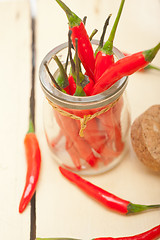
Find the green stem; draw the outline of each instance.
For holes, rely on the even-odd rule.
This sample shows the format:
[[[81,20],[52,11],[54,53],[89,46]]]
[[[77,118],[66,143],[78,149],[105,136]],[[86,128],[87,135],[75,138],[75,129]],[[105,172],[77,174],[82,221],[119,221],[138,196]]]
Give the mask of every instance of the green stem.
[[[74,95],[77,96],[84,96],[86,95],[83,89],[83,88],[80,83],[79,67],[79,63],[78,52],[78,39],[75,39],[75,49],[76,47],[75,51],[76,65],[76,90]]]
[[[98,51],[102,49],[103,48],[105,33],[106,35],[107,26],[109,25],[109,21],[112,14],[110,14],[106,20],[103,28],[102,34],[100,38],[99,44],[95,52],[95,56],[98,52]]]
[[[34,133],[35,132],[34,127],[34,125],[31,117],[30,115],[29,122],[29,128],[27,133]]]
[[[150,69],[154,69],[158,71],[160,71],[160,68],[157,67],[153,65],[150,64],[148,65],[143,69],[147,69],[145,70]]]
[[[121,0],[121,2],[116,18],[113,26],[111,32],[107,41],[104,45],[102,50],[107,54],[111,54],[110,55],[112,54],[113,44],[114,39],[117,27],[120,19],[124,4],[125,0]]]
[[[91,34],[89,38],[90,40],[90,42],[98,31],[97,29],[94,29]]]
[[[83,20],[83,24],[86,25],[87,16],[84,16]]]
[[[75,54],[76,64],[76,85],[78,86],[82,86],[80,85],[79,70],[79,65],[78,50],[78,39],[75,39],[75,44],[76,50]]]
[[[151,62],[153,60],[160,48],[160,41],[154,48],[144,51],[143,52],[144,58],[145,56],[145,61],[147,62]]]
[[[69,85],[68,78],[68,77],[64,68],[61,62],[57,56],[55,56],[57,55],[53,56],[53,58],[57,64],[59,68],[60,72],[60,74],[58,78],[57,77],[56,81],[59,80],[58,83],[60,86],[60,87],[64,88],[68,86]]]
[[[62,91],[62,89],[58,84],[49,70],[47,63],[46,61],[44,64],[44,65],[46,69],[46,70],[50,77],[53,83],[56,87],[58,90]]]
[[[72,50],[71,52],[72,45],[71,36],[72,32],[73,31],[69,30],[68,35],[68,54],[70,59],[71,67],[71,71],[74,75],[75,73],[75,63],[72,56]]]
[[[143,205],[130,203],[129,204],[127,208],[128,210],[128,214],[132,213],[136,213],[144,211],[151,209],[158,208],[160,208],[160,204],[154,205]]]
[[[72,27],[80,25],[80,24],[82,21],[79,17],[66,6],[65,3],[64,3],[60,0],[56,0],[56,1],[59,5],[65,12],[67,16],[69,22],[69,26]]]

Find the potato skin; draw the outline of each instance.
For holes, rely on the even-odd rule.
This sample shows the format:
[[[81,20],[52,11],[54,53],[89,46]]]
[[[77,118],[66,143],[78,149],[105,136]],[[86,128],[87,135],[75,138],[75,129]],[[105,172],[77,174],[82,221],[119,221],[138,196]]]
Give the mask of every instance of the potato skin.
[[[155,172],[156,172],[160,173],[160,105],[153,105],[137,118],[136,118],[131,127],[131,142],[134,150],[139,160],[140,160],[150,169]]]

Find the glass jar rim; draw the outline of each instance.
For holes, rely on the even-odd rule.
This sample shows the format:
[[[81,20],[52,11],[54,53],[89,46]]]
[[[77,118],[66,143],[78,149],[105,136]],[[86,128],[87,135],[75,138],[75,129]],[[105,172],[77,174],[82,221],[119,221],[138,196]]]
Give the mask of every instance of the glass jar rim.
[[[123,93],[127,85],[128,81],[128,77],[126,76],[122,78],[113,85],[110,88],[103,92],[92,96],[82,96],[84,97],[68,95],[62,92],[56,88],[51,84],[45,68],[44,63],[48,62],[53,56],[57,54],[62,50],[68,47],[68,42],[66,42],[59,45],[53,49],[45,56],[40,65],[39,72],[39,77],[42,89],[45,95],[50,101],[59,106],[62,107],[70,109],[90,109],[102,107],[110,104],[118,99]],[[124,57],[124,55],[115,47],[113,47],[113,52],[115,56],[119,59]],[[92,44],[97,45],[98,45],[99,41],[97,40],[92,40]]]

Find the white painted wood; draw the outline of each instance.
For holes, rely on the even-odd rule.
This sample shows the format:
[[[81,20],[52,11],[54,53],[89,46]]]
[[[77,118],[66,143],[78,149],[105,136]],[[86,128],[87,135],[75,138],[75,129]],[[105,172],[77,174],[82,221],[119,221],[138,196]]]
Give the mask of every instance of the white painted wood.
[[[49,0],[38,0],[37,19],[37,102],[36,118],[37,133],[40,143],[42,154],[42,166],[40,179],[37,191],[37,204],[36,209],[37,213],[37,237],[73,237],[85,240],[100,236],[113,236],[111,237],[130,235],[136,234],[142,232],[159,224],[160,210],[154,211],[133,216],[122,216],[108,210],[87,196],[60,175],[57,165],[51,157],[46,142],[43,129],[42,110],[42,104],[44,96],[40,87],[38,76],[38,70],[40,63],[45,55],[49,51],[57,45],[67,40],[67,21],[66,17],[55,1]],[[135,203],[148,204],[160,203],[159,175],[149,172],[136,158],[131,147],[129,138],[129,148],[128,153],[120,165],[108,173],[94,177],[85,178],[101,187],[119,196]],[[160,38],[160,32],[157,30],[160,26],[160,17],[159,13],[160,7],[160,2],[157,0],[153,1],[145,0],[127,1],[116,36],[115,45],[121,49],[132,52],[150,48],[157,44]],[[131,117],[132,121],[147,108],[154,104],[160,104],[159,90],[160,88],[160,73],[154,71],[150,71],[146,73],[136,73],[130,78],[127,90],[131,113]],[[113,23],[120,1],[114,0],[90,0],[86,1],[82,0],[66,0],[67,5],[81,17],[88,15],[87,28],[90,33],[95,27],[101,31],[104,21],[108,14],[113,13],[110,29]],[[153,62],[158,65],[160,61],[160,52]],[[101,35],[99,31],[97,38]]]
[[[10,240],[8,239],[29,240],[30,234],[30,205],[23,214],[19,214],[18,209],[21,196],[25,182],[26,172],[26,162],[25,158],[23,140],[28,127],[29,105],[29,100],[31,77],[31,42],[30,17],[29,2],[26,0],[21,1],[14,1],[0,2],[0,107],[1,111],[0,122],[0,151],[1,155],[0,160],[0,187],[1,191],[0,204],[0,231],[1,239]]]

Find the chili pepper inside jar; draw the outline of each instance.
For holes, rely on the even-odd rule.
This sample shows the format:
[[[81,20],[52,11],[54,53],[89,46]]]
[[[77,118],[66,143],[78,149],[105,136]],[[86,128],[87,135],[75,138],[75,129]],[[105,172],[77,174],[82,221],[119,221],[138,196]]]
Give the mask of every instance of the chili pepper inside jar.
[[[45,96],[44,101],[44,113],[43,111],[45,133],[48,144],[54,159],[58,162],[58,164],[73,171],[83,175],[90,175],[99,174],[111,169],[119,163],[123,158],[127,150],[127,137],[130,124],[130,119],[125,91],[127,84],[127,77],[124,77],[107,90],[99,94],[91,96],[73,96],[62,91],[56,88],[51,80],[52,76],[55,78],[59,75],[59,69],[54,59],[55,54],[65,67],[66,58],[68,50],[68,43],[65,43],[58,46],[48,53],[41,63],[39,74],[41,86]],[[115,60],[123,57],[123,54],[119,50],[114,47],[113,49],[115,58]],[[93,40],[92,43],[93,48],[97,47],[99,41]],[[67,67],[67,71],[70,71],[70,62]],[[46,71],[46,63],[47,65],[48,71]]]

